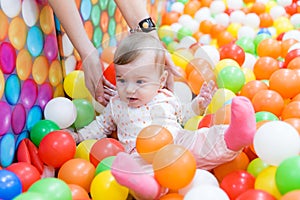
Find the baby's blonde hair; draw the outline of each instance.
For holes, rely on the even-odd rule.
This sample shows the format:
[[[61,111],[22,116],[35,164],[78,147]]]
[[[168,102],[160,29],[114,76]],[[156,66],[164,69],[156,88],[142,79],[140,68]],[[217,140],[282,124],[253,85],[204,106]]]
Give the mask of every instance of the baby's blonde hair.
[[[146,50],[154,51],[156,56],[154,60],[156,64],[157,64],[162,67],[162,71],[164,70],[165,56],[165,49],[162,45],[160,40],[151,35],[152,34],[141,32],[136,32],[129,35],[122,40],[117,48],[115,53],[114,56],[114,64],[121,65],[125,65],[134,61],[135,60]]]

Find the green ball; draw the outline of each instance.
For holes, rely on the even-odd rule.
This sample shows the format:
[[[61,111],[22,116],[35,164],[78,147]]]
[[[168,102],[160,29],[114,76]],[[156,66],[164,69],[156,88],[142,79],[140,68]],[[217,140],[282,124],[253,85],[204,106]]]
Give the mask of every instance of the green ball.
[[[180,40],[184,37],[188,36],[192,36],[192,34],[193,34],[191,29],[185,26],[182,27],[178,30],[177,35],[178,40]]]
[[[76,108],[77,112],[77,116],[75,121],[73,124],[76,129],[82,128],[83,127],[87,125],[94,120],[95,115],[95,111],[93,106],[88,100],[84,99],[74,99],[73,102]]]
[[[245,76],[243,72],[239,67],[233,66],[226,66],[220,71],[217,77],[217,84],[219,88],[225,88],[232,91],[233,93],[237,94],[241,89],[245,83]]]
[[[256,158],[252,160],[247,167],[247,172],[248,172],[254,176],[254,177],[258,177],[256,176],[263,170],[269,166],[268,164],[263,161],[260,158]]]
[[[181,2],[181,3],[185,4],[190,0],[177,0],[177,2]]]
[[[283,195],[293,190],[299,190],[300,188],[300,156],[293,156],[282,161],[277,168],[275,176],[275,181],[278,189],[281,194]]]
[[[52,200],[72,200],[72,195],[71,191],[69,187],[63,180],[56,178],[44,178],[42,179],[41,179],[32,184],[28,190],[28,192],[34,192],[42,194],[46,196],[46,198],[48,198]]]
[[[263,121],[266,120],[271,121],[275,121],[279,120],[277,116],[274,114],[270,112],[266,111],[260,111],[255,113],[256,121],[257,122]]]
[[[47,198],[46,195],[45,195],[41,193],[36,192],[32,192],[26,191],[28,192],[25,192],[19,195],[12,200],[51,200],[51,198]]]
[[[110,170],[113,162],[115,158],[115,156],[111,156],[104,158],[97,166],[95,172],[95,176],[100,173],[107,170]]]
[[[40,120],[34,125],[30,131],[30,138],[33,143],[38,147],[41,141],[44,137],[45,136],[49,133],[56,130],[60,130],[60,127],[54,122],[50,120]]]
[[[244,37],[246,36],[239,38],[236,42],[237,45],[241,47],[244,51],[251,54],[255,54],[255,47],[253,39],[249,37]]]

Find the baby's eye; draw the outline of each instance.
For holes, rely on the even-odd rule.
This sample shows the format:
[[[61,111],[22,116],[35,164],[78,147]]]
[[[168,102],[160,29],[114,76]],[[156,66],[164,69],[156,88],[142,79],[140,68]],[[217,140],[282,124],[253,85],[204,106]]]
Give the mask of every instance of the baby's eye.
[[[143,84],[145,82],[142,80],[137,80],[136,83],[139,84]]]
[[[125,83],[125,79],[117,79],[117,82],[121,83]]]

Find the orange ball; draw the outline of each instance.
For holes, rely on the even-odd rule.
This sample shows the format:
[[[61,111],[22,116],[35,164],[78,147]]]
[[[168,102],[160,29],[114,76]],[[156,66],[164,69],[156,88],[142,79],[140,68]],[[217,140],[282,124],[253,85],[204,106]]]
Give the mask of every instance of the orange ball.
[[[296,200],[300,199],[300,190],[293,190],[287,193],[282,196],[281,196],[280,200]]]
[[[205,34],[209,34],[211,31],[213,24],[214,23],[210,20],[203,20],[200,24],[199,30],[203,33]]]
[[[253,97],[258,91],[263,90],[267,90],[268,88],[267,84],[259,80],[255,80],[251,81],[245,84],[242,88],[240,92],[240,96],[244,96],[251,100],[252,100]]]
[[[186,69],[187,69],[190,71],[187,79],[188,83],[191,88],[192,92],[197,95],[198,94],[199,94],[201,87],[204,81],[208,82],[211,80],[216,81],[216,78],[211,66],[205,59],[199,58],[195,58],[189,62]]]
[[[264,13],[266,9],[266,7],[264,3],[260,2],[255,2],[250,9],[250,12],[258,14],[258,15]]]
[[[187,2],[184,7],[183,13],[186,14],[191,15],[189,16],[194,16],[195,13],[200,9],[201,5],[201,3],[197,0],[191,0]]]
[[[192,180],[195,174],[196,170],[196,161],[193,155],[189,150],[184,147],[180,145],[173,144],[169,144],[157,152],[153,160],[153,164],[154,176],[155,178],[161,186],[168,188],[172,190],[177,190],[182,188],[188,185]]]
[[[300,118],[287,118],[289,119],[285,119],[284,122],[286,122],[293,126],[298,132],[300,136]]]
[[[136,140],[136,149],[140,156],[149,163],[152,163],[154,157],[159,150],[165,146],[173,143],[173,137],[169,130],[159,125],[151,125],[142,129],[139,133]]]
[[[268,13],[263,13],[259,15],[260,21],[260,28],[264,28],[271,27],[273,24],[273,20],[272,16]]]
[[[217,110],[215,114],[213,116],[213,124],[215,125],[226,124],[230,124],[231,116],[231,104],[226,104],[226,105]]]
[[[218,181],[221,182],[226,175],[234,171],[239,170],[246,170],[249,163],[249,159],[246,154],[247,153],[241,152],[236,158],[231,161],[228,162],[220,165],[214,168],[213,171],[214,174]]]
[[[80,186],[85,189],[86,192],[90,192],[90,185],[95,175],[95,168],[92,163],[84,159],[79,158],[75,158],[68,161],[64,163],[61,167],[58,172],[58,178],[62,180],[68,184],[75,184]]]
[[[90,199],[89,195],[86,191],[85,189],[78,185],[74,184],[68,184],[69,187],[71,191],[72,195],[72,199],[74,200],[78,199],[76,200],[88,200]]]
[[[256,51],[257,49],[257,55],[260,57],[268,56],[273,58],[276,59],[281,55],[281,43],[275,39],[271,38],[269,38],[262,40],[258,45]]]
[[[291,118],[300,118],[300,101],[293,101],[289,103],[284,107],[284,108],[282,112],[282,113],[281,117],[283,121],[284,120]]]
[[[263,111],[267,111],[272,113],[276,115],[277,117],[281,117],[280,116],[284,107],[284,101],[280,94],[278,92],[271,90],[260,90],[260,91],[256,93],[252,99],[252,102],[255,112]]]
[[[170,193],[168,194],[167,194],[161,197],[159,200],[183,200],[184,198],[184,196],[180,194],[176,193]]]
[[[174,11],[169,11],[171,12],[167,12],[163,14],[162,19],[162,25],[172,25],[173,23],[178,22],[178,20],[180,16],[180,14],[179,13]]]
[[[297,57],[293,59],[288,63],[287,68],[290,69],[300,69],[300,57]]]
[[[267,56],[263,56],[263,57],[258,58],[255,63],[253,69],[253,73],[254,73],[257,80],[260,80],[269,79],[273,72],[274,72],[280,68],[279,64],[277,60],[271,57]]]
[[[221,31],[217,37],[217,42],[219,47],[223,46],[230,43],[235,40],[235,37],[229,32],[225,30],[223,31]]]
[[[226,30],[226,27],[224,25],[218,24],[213,24],[210,32],[211,37],[215,39],[218,37],[219,33]]]
[[[269,80],[269,89],[277,91],[284,99],[288,98],[292,98],[298,94],[300,93],[300,77],[294,70],[288,69],[279,69],[272,74]]]
[[[294,97],[293,96],[292,101],[300,101],[300,93],[298,94]]]

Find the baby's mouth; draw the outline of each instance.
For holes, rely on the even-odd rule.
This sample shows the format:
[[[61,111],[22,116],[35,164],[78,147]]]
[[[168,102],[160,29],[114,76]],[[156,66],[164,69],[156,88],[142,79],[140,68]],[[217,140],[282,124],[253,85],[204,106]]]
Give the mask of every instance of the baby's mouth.
[[[139,98],[130,97],[126,98],[130,101],[129,102],[137,101],[138,99]]]

